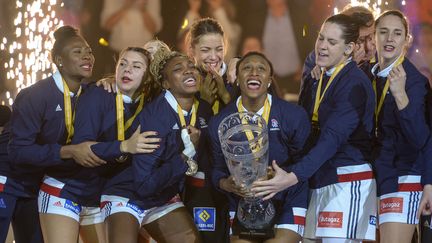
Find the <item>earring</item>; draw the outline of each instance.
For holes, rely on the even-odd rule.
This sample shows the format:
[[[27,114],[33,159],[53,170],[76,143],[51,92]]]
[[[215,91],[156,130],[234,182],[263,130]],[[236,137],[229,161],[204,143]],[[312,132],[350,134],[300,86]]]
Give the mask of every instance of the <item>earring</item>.
[[[271,84],[270,82],[268,85],[268,89],[271,85]]]
[[[59,63],[59,66],[60,68],[63,67],[62,63]]]

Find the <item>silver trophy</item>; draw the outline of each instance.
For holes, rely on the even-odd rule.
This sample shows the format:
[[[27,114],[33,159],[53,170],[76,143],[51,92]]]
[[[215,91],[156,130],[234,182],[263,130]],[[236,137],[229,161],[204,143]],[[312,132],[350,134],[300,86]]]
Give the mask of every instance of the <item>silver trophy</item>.
[[[237,185],[242,187],[249,191],[246,196],[240,200],[237,210],[237,219],[242,227],[239,234],[243,238],[258,238],[262,237],[267,238],[273,236],[273,221],[275,214],[275,210],[274,206],[270,200],[263,201],[261,197],[254,196],[250,189],[253,182],[267,176],[268,158],[268,134],[266,122],[262,117],[254,113],[246,112],[242,112],[232,114],[222,120],[218,128],[218,133],[222,149],[229,171],[234,178]]]

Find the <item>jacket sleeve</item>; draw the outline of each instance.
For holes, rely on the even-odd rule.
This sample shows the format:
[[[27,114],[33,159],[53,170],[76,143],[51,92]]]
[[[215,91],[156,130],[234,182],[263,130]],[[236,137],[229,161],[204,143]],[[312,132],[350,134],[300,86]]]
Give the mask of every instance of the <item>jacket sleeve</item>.
[[[295,163],[299,161],[303,156],[305,151],[304,150],[305,144],[310,134],[311,127],[309,119],[306,113],[303,108],[300,108],[298,114],[297,112],[294,119],[284,119],[285,123],[286,123],[284,127],[291,127],[292,129],[289,135],[287,144],[290,157],[290,163],[286,163],[282,168],[286,170],[286,171],[290,171],[290,167],[292,166],[292,162]],[[291,113],[286,115],[292,115]]]
[[[60,150],[62,146],[58,143],[44,144],[37,142],[38,136],[41,132],[45,113],[46,105],[43,99],[34,92],[34,89],[28,89],[20,91],[14,103],[11,121],[11,139],[8,148],[9,157],[13,163],[22,164],[26,164],[43,167],[54,166],[62,163],[63,161],[60,156]]]
[[[363,87],[359,84],[357,85],[348,85],[346,90],[344,87],[343,91],[332,95],[333,99],[332,104],[328,106],[327,115],[327,119],[324,125],[321,125],[321,132],[316,144],[302,160],[291,167],[291,171],[295,173],[299,181],[305,181],[313,175],[325,162],[333,157],[341,145],[347,141],[349,137],[356,128],[360,122],[360,119],[364,111],[366,100],[365,98],[367,94]]]
[[[171,186],[177,183],[183,179],[188,168],[187,164],[183,159],[176,140],[176,130],[171,130],[167,131],[163,122],[148,114],[144,114],[143,116],[149,119],[140,119],[141,131],[155,131],[159,134],[161,139],[160,146],[155,152],[147,154],[139,154],[133,155],[132,165],[133,169],[135,190],[140,197],[148,197],[158,193]]]
[[[424,161],[423,162],[422,179],[421,181],[422,185],[431,184],[432,184],[432,136],[430,136],[426,145],[422,150],[423,156],[422,156]]]
[[[423,167],[422,181],[422,185],[431,184],[432,184],[432,134],[430,134],[428,141],[422,151],[424,160]],[[427,102],[427,115],[429,127],[432,126],[432,93],[429,89],[429,92]]]
[[[402,131],[404,135],[413,146],[419,150],[425,145],[427,140],[429,136],[430,130],[426,122],[426,116],[425,118],[426,110],[426,100],[428,88],[428,83],[426,78],[419,75],[411,77],[407,77],[413,81],[409,87],[406,87],[406,91],[408,96],[409,101],[408,105],[397,113],[398,120],[400,124]]]
[[[98,92],[89,92],[80,97],[76,110],[76,116],[74,126],[74,136],[72,140],[72,144],[78,144],[87,141],[97,141],[98,139],[103,133],[104,122],[109,122],[110,118],[106,116],[108,109],[115,109],[115,107],[111,107],[106,103],[106,97],[98,95]],[[91,146],[92,151],[101,159],[109,161],[122,155],[120,148],[120,141],[114,140],[115,141],[101,142]]]
[[[211,174],[213,186],[222,192],[229,193],[219,188],[219,182],[221,179],[229,177],[230,173],[226,164],[225,159],[221,147],[220,141],[218,135],[218,128],[217,119],[212,119],[209,126],[209,136],[211,145],[213,160],[213,164]]]

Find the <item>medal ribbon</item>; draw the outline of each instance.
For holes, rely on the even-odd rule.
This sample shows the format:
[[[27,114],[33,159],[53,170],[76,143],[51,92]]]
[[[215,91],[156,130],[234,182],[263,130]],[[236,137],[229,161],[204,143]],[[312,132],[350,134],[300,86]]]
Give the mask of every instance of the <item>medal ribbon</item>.
[[[263,117],[266,122],[267,125],[268,123],[270,111],[270,105],[269,100],[267,97],[264,104],[264,109],[262,117]],[[238,105],[238,111],[241,112],[245,112],[245,109],[243,105],[242,104],[242,98],[240,98]],[[250,131],[245,131],[247,137],[249,141],[252,141],[254,138],[254,136],[252,132]]]
[[[219,110],[220,103],[218,99],[216,99],[212,107],[213,113],[214,115],[218,114]]]
[[[336,76],[343,68],[346,64],[345,62],[342,63],[336,66],[335,70],[332,74],[322,94],[321,93],[322,86],[323,80],[324,70],[321,74],[317,89],[316,94],[314,105],[312,120],[313,123],[317,123],[318,121],[318,110],[324,96],[327,90]]]
[[[75,118],[75,112],[72,111],[71,99],[70,95],[70,91],[66,82],[62,77],[63,87],[64,101],[64,105],[65,113],[64,111],[65,117],[65,123],[67,131],[67,135],[66,144],[70,144],[72,138],[74,133],[74,129],[73,125]],[[78,98],[81,93],[81,87],[80,87],[77,93],[76,98]]]
[[[144,104],[144,98],[142,93],[139,97],[139,100],[140,98],[139,104],[135,112],[132,117],[129,118],[126,122],[125,124],[124,119],[124,114],[123,97],[120,91],[118,91],[116,97],[116,108],[117,128],[117,137],[118,141],[123,141],[125,138],[125,130],[127,130],[132,124],[135,118],[139,113],[142,109]]]
[[[198,100],[194,98],[194,102],[192,108],[192,115],[191,120],[189,125],[194,126],[195,126],[196,120],[196,116],[199,104],[199,102]],[[183,112],[183,110],[179,104],[177,102],[177,111],[181,125],[182,128],[184,128],[187,126],[185,118]]]
[[[379,103],[377,103],[378,96],[377,91],[377,85],[376,78],[375,78],[372,83],[374,92],[375,94],[375,101],[376,105],[375,110],[375,126],[377,129],[378,125],[378,116],[382,109],[383,104],[387,93],[389,88],[389,81],[387,77],[387,79],[383,89],[382,93],[380,97]],[[402,54],[397,60],[394,66],[395,67],[401,64],[404,60],[404,56]]]

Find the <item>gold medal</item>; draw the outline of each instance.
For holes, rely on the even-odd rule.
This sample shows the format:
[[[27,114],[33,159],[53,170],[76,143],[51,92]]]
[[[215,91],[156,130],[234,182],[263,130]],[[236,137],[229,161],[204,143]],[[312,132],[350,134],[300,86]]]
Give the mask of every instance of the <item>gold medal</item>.
[[[198,171],[198,165],[196,161],[191,158],[187,158],[189,159],[185,162],[188,164],[188,168],[185,174],[188,176],[192,176],[196,174]]]

